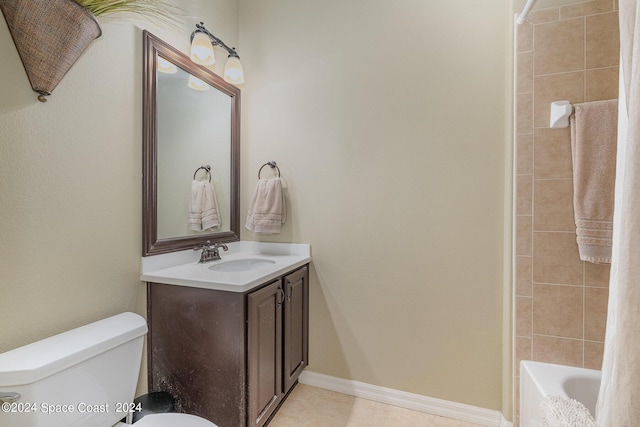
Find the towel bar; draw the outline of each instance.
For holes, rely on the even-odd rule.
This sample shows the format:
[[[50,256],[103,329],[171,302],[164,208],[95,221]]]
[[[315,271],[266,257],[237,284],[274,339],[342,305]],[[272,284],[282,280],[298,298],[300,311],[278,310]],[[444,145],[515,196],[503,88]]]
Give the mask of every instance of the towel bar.
[[[565,128],[569,127],[569,118],[574,111],[572,104],[567,100],[560,101],[556,101],[551,103],[550,112],[550,129],[558,129]]]
[[[278,173],[278,177],[280,177],[280,170],[275,161],[269,161],[261,166],[258,173],[258,179],[260,179],[260,175],[262,170],[265,166],[269,166],[273,169],[277,169]]]
[[[204,169],[206,172],[207,173],[209,182],[211,182],[211,166],[209,165],[204,165],[200,167],[195,170],[193,178],[195,181],[197,173],[197,172],[202,169]]]

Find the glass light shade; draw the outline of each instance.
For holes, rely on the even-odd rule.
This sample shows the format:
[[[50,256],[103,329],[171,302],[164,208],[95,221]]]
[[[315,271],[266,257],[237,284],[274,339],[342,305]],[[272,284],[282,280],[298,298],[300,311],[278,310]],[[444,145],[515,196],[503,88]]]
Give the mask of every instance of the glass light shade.
[[[206,83],[200,79],[192,75],[189,75],[188,83],[188,87],[192,88],[192,89],[200,91],[204,91],[209,90],[210,86]]]
[[[225,66],[224,75],[224,80],[228,82],[236,85],[244,83],[244,75],[242,66],[240,61],[238,57],[234,56],[230,56],[227,61]]]
[[[159,56],[157,56],[157,71],[160,72],[168,74],[173,74],[177,72],[177,68],[174,64]]]
[[[208,36],[204,33],[200,32],[196,32],[191,45],[190,56],[191,59],[194,63],[202,65],[211,65],[215,63],[215,60],[213,48],[211,41]]]

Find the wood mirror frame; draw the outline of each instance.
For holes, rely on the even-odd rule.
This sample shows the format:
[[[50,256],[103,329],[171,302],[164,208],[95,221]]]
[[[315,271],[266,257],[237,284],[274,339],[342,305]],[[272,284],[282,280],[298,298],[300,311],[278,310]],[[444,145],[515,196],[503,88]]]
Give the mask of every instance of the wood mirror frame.
[[[142,255],[147,256],[195,248],[203,245],[206,241],[217,242],[227,242],[239,240],[240,230],[239,212],[240,194],[240,89],[224,80],[212,71],[191,61],[189,57],[147,31],[143,31],[143,56],[144,60],[143,77],[143,219],[143,242]],[[157,59],[158,55],[230,97],[231,102],[230,145],[230,230],[165,238],[158,238],[158,185],[157,168],[158,150],[157,101]],[[189,90],[185,84],[185,90]]]

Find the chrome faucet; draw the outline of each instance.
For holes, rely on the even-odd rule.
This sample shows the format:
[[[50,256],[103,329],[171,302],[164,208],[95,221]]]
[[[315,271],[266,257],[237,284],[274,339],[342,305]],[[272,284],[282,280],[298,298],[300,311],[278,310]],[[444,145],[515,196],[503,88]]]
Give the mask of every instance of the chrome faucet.
[[[204,263],[222,259],[221,258],[219,252],[220,247],[225,251],[228,251],[228,248],[226,244],[222,244],[217,242],[212,245],[208,240],[202,248],[194,248],[194,250],[202,249],[201,255],[199,263]]]

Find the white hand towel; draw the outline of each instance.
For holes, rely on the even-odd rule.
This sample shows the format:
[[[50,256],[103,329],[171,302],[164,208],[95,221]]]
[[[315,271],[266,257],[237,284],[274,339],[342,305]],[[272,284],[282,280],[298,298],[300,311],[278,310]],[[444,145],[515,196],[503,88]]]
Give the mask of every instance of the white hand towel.
[[[219,228],[221,224],[220,212],[214,187],[208,181],[204,181],[203,189],[204,195],[202,209],[202,231]]]
[[[204,204],[204,196],[205,198],[204,185],[205,181],[199,181],[193,180],[191,187],[191,196],[189,202],[188,229],[195,231],[202,231],[202,208]]]
[[[284,195],[280,178],[274,178],[272,179],[259,179],[257,185],[253,198],[250,205],[245,226],[249,230],[258,233],[275,234],[280,232],[281,225],[286,222],[286,208]]]

